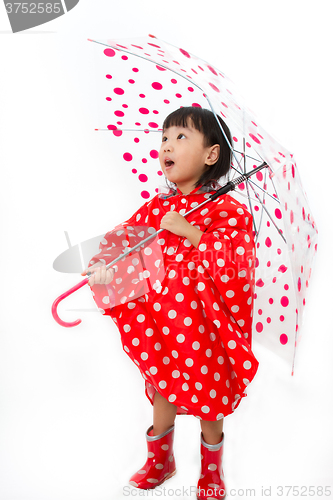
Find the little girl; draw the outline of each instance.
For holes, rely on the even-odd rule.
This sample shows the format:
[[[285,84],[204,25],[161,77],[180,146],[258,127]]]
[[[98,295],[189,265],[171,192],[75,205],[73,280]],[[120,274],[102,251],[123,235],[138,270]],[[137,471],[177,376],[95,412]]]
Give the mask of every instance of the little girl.
[[[130,484],[138,488],[147,489],[154,488],[175,474],[176,470],[173,448],[174,422],[177,414],[193,415],[201,420],[201,473],[197,488],[197,498],[203,500],[208,498],[221,499],[226,496],[222,464],[224,435],[222,431],[224,417],[232,413],[246,394],[246,388],[256,374],[258,363],[251,350],[251,335],[254,281],[255,250],[252,227],[252,216],[241,204],[229,195],[224,195],[184,218],[183,214],[199,204],[220,187],[217,181],[229,171],[231,160],[231,150],[222,132],[221,126],[232,145],[229,129],[219,117],[220,126],[212,112],[196,107],[183,107],[170,114],[164,122],[159,160],[170,189],[168,195],[157,195],[143,206],[127,221],[106,234],[100,245],[100,252],[89,262],[96,270],[89,280],[97,306],[105,308],[114,273],[104,266],[110,261],[113,234],[139,224],[156,229],[165,228],[160,239],[166,273],[160,287],[129,302],[108,308],[105,313],[110,315],[120,331],[123,349],[136,364],[145,380],[145,392],[153,407],[153,424],[146,432],[148,455],[145,465],[131,477]]]

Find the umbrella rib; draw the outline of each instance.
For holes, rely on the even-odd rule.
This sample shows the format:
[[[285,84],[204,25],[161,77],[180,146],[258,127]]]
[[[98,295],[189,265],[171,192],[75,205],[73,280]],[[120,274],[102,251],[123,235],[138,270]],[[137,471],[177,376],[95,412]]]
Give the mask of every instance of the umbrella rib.
[[[249,178],[249,179],[246,180],[255,186],[260,190],[267,194],[267,196],[271,197],[274,201],[280,204],[280,200],[277,198],[276,198],[273,196],[268,192],[261,187]],[[242,174],[242,172],[240,172],[233,166],[231,166],[236,172]]]
[[[275,222],[272,218],[269,212],[265,206],[264,203],[262,203],[258,195],[254,189],[252,185],[250,185],[257,199],[262,206],[262,207],[265,211],[267,215],[270,219],[273,224],[284,241],[286,244],[287,242],[285,238],[282,233],[282,230],[279,228],[278,227]]]
[[[247,182],[245,183],[247,192],[247,197],[252,218],[254,229],[255,234],[257,239],[259,235],[259,228],[257,231],[256,223],[253,211],[253,209],[249,193],[248,183]],[[243,153],[240,154],[243,154],[244,166],[244,173],[246,173],[246,164],[245,145],[245,138],[243,138]]]
[[[278,195],[274,182],[272,177],[270,175],[270,179],[272,183],[276,196],[278,197]]]
[[[254,216],[253,209],[251,201],[250,195],[249,195],[248,182],[246,182],[247,196],[248,201],[252,217],[253,221],[254,229],[256,236],[257,239],[259,235],[259,233],[256,227],[255,217]]]
[[[248,159],[249,158],[259,163],[263,161],[263,159],[258,159],[251,156],[247,154],[245,155]],[[244,153],[240,151],[238,151],[234,149],[235,152],[240,154],[243,155]]]
[[[259,234],[261,228],[263,217],[263,211],[261,211],[260,219],[259,223],[258,234]],[[263,195],[262,206],[264,206],[265,200],[265,192]],[[265,176],[264,185],[266,182],[266,170],[265,172]]]

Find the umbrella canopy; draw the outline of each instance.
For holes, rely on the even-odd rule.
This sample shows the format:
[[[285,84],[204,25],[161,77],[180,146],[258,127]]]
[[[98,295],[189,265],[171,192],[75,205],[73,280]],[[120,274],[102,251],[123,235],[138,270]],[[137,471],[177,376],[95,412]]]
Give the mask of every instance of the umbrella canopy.
[[[249,110],[231,80],[220,70],[183,49],[175,47],[154,37],[139,38],[141,39],[96,41],[96,58],[95,73],[98,87],[96,106],[99,130],[111,134],[113,163],[117,154],[128,174],[136,176],[142,199],[147,200],[156,194],[162,175],[158,160],[160,133],[164,118],[173,110],[182,106],[198,106],[210,109],[224,119],[231,131],[233,138],[233,157],[231,179],[249,171],[264,161],[270,166],[270,175],[266,169],[240,185],[233,196],[243,203],[253,216],[257,250],[255,308],[253,327],[253,338],[278,354],[293,366],[305,302],[306,292],[309,285],[313,259],[317,246],[317,229],[308,204],[293,155],[277,142],[272,136],[261,127],[253,112]]]

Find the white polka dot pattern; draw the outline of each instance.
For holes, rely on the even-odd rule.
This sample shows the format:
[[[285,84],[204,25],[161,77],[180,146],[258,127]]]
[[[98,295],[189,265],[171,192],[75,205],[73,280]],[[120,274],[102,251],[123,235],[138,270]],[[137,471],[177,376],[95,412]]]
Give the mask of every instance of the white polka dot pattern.
[[[104,304],[104,310],[109,313],[121,332],[124,350],[138,367],[145,381],[145,390],[148,398],[152,403],[157,389],[169,402],[177,405],[177,413],[187,413],[206,420],[218,420],[233,412],[245,394],[246,388],[255,375],[258,364],[251,350],[251,333],[254,281],[254,268],[252,226],[250,214],[231,197],[226,194],[222,203],[213,205],[209,211],[194,212],[189,218],[203,233],[197,249],[189,240],[167,232],[155,242],[162,252],[162,261],[166,275],[154,291],[144,290],[140,297],[135,295],[116,307]],[[148,228],[144,229],[145,234],[152,232],[152,228],[159,228],[160,220],[170,208],[161,197],[157,196],[140,209],[141,214],[140,221],[145,220]],[[204,194],[190,194],[185,197],[174,196],[174,210],[179,212],[182,207],[202,201]],[[102,251],[97,257],[107,259],[106,253],[111,251],[113,231],[107,234],[103,240]],[[127,222],[118,236],[124,244],[128,241],[129,226],[134,225],[137,214]],[[136,270],[141,264],[139,257],[133,257],[130,264]],[[103,307],[97,287],[93,287],[96,291],[94,298],[99,307]],[[139,269],[144,280],[151,270]],[[151,246],[152,254],[154,264],[159,259]],[[126,294],[131,295],[121,281],[117,287],[123,287]],[[133,270],[129,276],[137,275]],[[113,297],[104,292],[104,296]],[[115,288],[116,293],[121,289]]]

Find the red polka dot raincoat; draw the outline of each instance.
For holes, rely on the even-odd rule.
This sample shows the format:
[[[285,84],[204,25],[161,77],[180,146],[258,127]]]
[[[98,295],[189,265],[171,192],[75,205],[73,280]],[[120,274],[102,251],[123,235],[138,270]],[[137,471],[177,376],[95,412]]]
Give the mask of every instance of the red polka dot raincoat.
[[[156,390],[171,403],[177,405],[177,414],[191,414],[201,419],[213,421],[232,413],[246,394],[246,388],[253,378],[258,368],[258,362],[251,350],[251,336],[253,301],[255,254],[251,214],[237,201],[229,195],[224,195],[187,216],[187,220],[204,232],[196,249],[187,239],[165,230],[160,235],[158,242],[162,251],[165,275],[160,287],[145,289],[141,295],[112,307],[112,289],[115,285],[115,280],[109,285],[96,285],[92,288],[94,300],[104,313],[110,315],[120,331],[123,348],[139,369],[145,381],[145,393],[152,404]],[[148,232],[159,230],[162,217],[171,209],[183,214],[209,197],[207,191],[199,187],[185,196],[178,190],[166,195],[157,195],[138,210],[130,219],[106,234],[100,245],[100,252],[91,260],[90,265],[100,261],[107,264],[117,256],[112,252],[117,236],[123,239],[126,229],[139,225],[147,227]]]

